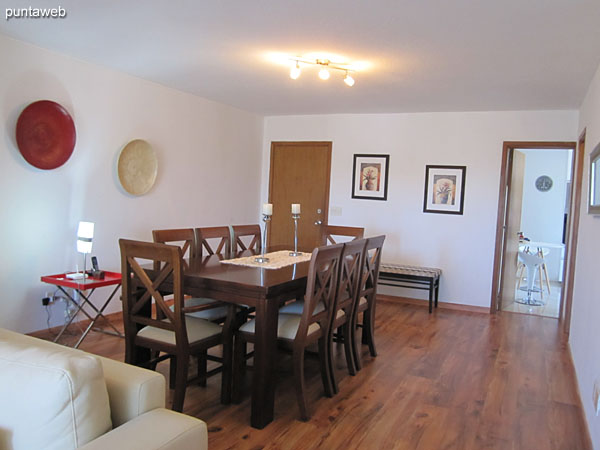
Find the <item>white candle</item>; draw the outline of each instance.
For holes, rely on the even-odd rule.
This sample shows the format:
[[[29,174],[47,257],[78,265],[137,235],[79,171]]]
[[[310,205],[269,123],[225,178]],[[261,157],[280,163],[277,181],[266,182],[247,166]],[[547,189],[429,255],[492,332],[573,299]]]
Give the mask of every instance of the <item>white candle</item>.
[[[292,204],[291,206],[291,210],[292,214],[300,214],[300,204]]]
[[[264,203],[262,207],[262,214],[265,215],[271,216],[272,214],[273,209],[273,205],[269,203]]]

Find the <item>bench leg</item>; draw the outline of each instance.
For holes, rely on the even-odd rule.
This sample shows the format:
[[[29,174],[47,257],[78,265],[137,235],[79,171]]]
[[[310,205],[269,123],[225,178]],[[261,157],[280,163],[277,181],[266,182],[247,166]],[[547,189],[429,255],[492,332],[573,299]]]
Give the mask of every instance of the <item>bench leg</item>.
[[[433,305],[433,300],[434,290],[433,281],[430,281],[429,286],[429,312],[431,315],[432,311]]]
[[[435,305],[436,309],[438,307],[439,289],[439,278],[438,278],[435,283]]]

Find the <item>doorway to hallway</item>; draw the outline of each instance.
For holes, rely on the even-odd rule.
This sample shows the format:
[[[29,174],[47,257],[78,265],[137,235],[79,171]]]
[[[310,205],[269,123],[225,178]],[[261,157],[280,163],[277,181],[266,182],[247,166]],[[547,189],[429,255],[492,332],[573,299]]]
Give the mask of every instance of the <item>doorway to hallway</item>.
[[[501,300],[501,310],[506,311],[524,313],[558,318],[562,299],[566,230],[570,208],[570,198],[572,174],[573,149],[527,149],[515,148],[513,156],[513,184],[516,176],[522,177],[521,189],[512,189],[508,202],[520,204],[520,211],[515,211],[517,217],[519,242],[516,250],[517,260],[506,260],[506,269],[515,272],[515,288],[503,293]]]
[[[574,168],[581,163],[581,152],[576,150],[576,142],[504,142],[498,214],[491,312],[499,310],[553,317],[561,319],[566,315],[563,300],[565,283],[570,274],[567,270],[572,252],[570,236],[573,232],[572,220],[579,214],[579,204],[574,199],[581,189],[581,171]]]

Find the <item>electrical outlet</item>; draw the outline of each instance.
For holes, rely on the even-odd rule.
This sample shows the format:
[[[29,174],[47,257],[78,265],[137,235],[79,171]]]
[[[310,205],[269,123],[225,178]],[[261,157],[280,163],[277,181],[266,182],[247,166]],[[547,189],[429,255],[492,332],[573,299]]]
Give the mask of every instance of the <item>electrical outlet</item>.
[[[593,403],[595,411],[597,417],[600,413],[600,378],[595,380],[593,391]]]

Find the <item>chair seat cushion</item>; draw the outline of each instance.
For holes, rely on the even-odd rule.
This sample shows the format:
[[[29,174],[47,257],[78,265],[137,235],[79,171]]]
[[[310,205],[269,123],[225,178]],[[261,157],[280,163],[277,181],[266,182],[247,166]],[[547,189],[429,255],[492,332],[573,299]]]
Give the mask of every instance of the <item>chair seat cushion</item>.
[[[218,306],[217,307],[205,310],[188,313],[189,316],[207,320],[210,321],[216,321],[225,319],[227,316],[227,306]],[[188,307],[206,305],[213,303],[217,303],[217,301],[212,299],[206,298],[190,298],[185,300],[185,306]],[[173,310],[174,306],[171,306],[172,311]]]
[[[304,307],[304,300],[297,300],[285,305],[279,309],[279,313],[292,314],[301,315],[303,311]],[[319,302],[316,306],[313,314],[317,314],[325,310],[323,303]]]
[[[286,314],[280,313],[278,317],[278,322],[277,337],[280,339],[293,340],[295,337],[300,323],[301,317],[300,315],[292,314]],[[255,333],[255,319],[252,319],[241,326],[239,330],[248,333]],[[320,326],[316,323],[312,323],[308,329],[308,335],[320,331]]]
[[[0,329],[0,434],[0,448],[21,449],[76,449],[112,429],[108,394],[101,363],[95,356],[60,346],[36,345],[36,339]]]
[[[304,305],[304,300],[298,300],[285,305],[279,309],[280,314],[286,314],[301,315],[303,311]],[[316,306],[313,315],[315,315],[325,310],[322,302],[319,302]],[[342,309],[338,309],[336,316],[336,320],[345,315],[345,313]]]
[[[186,315],[185,319],[188,339],[190,345],[205,339],[221,334],[222,330],[221,326],[210,321],[193,317]],[[176,345],[175,334],[173,331],[163,329],[151,326],[147,326],[138,331],[138,336],[141,337],[173,345]]]
[[[366,297],[362,297],[359,299],[359,303],[357,307],[357,312],[362,312],[368,309],[369,307],[369,305]]]

